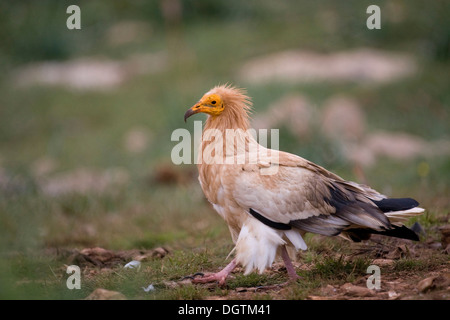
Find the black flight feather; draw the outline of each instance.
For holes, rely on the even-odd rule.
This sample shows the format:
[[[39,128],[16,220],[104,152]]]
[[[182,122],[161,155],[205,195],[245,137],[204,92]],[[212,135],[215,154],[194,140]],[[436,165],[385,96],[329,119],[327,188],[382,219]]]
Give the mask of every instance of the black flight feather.
[[[364,228],[360,228],[350,229],[345,231],[353,241],[358,242],[362,240],[368,240],[371,234],[379,234],[385,236],[393,237],[418,241],[419,237],[414,231],[410,229],[405,226],[401,226],[401,227],[393,225],[392,229],[380,231],[369,229]]]
[[[372,200],[378,208],[384,212],[399,211],[411,209],[416,207],[420,204],[417,201],[411,198],[390,198],[386,199],[383,199],[379,201]]]
[[[288,225],[283,223],[275,222],[263,216],[251,208],[249,210],[250,214],[264,224],[272,228],[280,230],[290,230],[291,228],[292,227]]]

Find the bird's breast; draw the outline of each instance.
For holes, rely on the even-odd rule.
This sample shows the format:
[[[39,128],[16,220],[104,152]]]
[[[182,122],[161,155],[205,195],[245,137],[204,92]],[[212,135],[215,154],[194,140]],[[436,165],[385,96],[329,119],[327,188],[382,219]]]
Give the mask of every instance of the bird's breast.
[[[216,211],[226,222],[229,226],[233,241],[236,241],[243,224],[248,215],[245,209],[238,204],[233,196],[233,176],[226,172],[228,169],[220,165],[203,165],[199,167],[199,178],[201,186],[206,197]]]

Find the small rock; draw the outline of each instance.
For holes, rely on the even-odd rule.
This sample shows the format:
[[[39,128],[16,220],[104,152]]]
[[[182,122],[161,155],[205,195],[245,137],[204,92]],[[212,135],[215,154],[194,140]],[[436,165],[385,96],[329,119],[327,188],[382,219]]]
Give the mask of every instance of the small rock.
[[[178,281],[170,281],[166,280],[162,281],[162,283],[165,287],[169,289],[173,289],[177,288],[181,286],[184,286],[192,284],[192,279],[186,278],[185,279]]]
[[[100,288],[99,288],[95,290],[89,295],[89,296],[84,299],[87,300],[126,300],[126,297],[121,293],[116,291],[112,291]]]
[[[450,254],[450,244],[449,243],[443,251],[445,252],[443,253]]]
[[[434,288],[435,286],[433,283],[436,278],[438,277],[434,276],[431,276],[433,277],[429,277],[422,280],[418,283],[418,290],[423,293],[430,290]]]
[[[133,264],[155,258],[162,258],[168,254],[168,250],[163,248],[156,248],[152,250],[141,250],[133,249],[135,250],[117,251],[108,250],[97,247],[95,248],[86,248],[80,251],[76,251],[72,253],[68,260],[68,264],[75,264],[83,267],[87,266],[91,267],[94,266],[102,268],[110,268],[118,265],[122,265],[131,260],[137,261]]]
[[[392,259],[397,259],[401,258],[408,257],[410,256],[410,252],[409,248],[405,245],[404,244],[398,246],[393,250],[386,255],[387,258]]]
[[[368,297],[373,296],[373,292],[370,289],[358,286],[356,286],[350,283],[347,283],[343,285],[342,284],[341,288],[347,295],[357,297]]]
[[[450,283],[450,272],[445,272],[438,275],[432,276],[424,279],[419,282],[417,286],[418,290],[423,293],[427,292],[431,290],[438,290],[449,287]]]
[[[373,265],[382,266],[389,266],[393,265],[395,261],[392,259],[374,259],[372,263]]]
[[[441,237],[442,247],[446,248],[450,243],[450,225],[445,225],[438,228],[441,233]]]
[[[336,288],[331,285],[328,284],[327,286],[322,288],[321,291],[323,294],[328,296],[336,294],[337,290]]]
[[[151,256],[153,257],[162,258],[166,256],[169,252],[166,248],[160,247],[153,249]]]
[[[438,242],[432,242],[428,244],[428,247],[435,250],[441,250],[442,248],[442,243]]]
[[[162,282],[166,288],[171,289],[177,288],[180,285],[177,282],[173,281],[167,281],[166,280],[162,281]],[[191,283],[191,281],[189,278],[189,282]]]
[[[399,298],[400,296],[400,294],[392,290],[388,292],[388,299],[391,300],[395,300]]]
[[[307,296],[307,299],[310,300],[329,300],[329,298],[325,296],[316,296],[310,295],[312,296]]]

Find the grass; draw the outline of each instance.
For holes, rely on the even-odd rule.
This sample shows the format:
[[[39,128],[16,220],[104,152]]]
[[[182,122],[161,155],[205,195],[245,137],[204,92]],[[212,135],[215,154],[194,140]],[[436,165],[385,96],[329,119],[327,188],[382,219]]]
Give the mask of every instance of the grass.
[[[336,281],[353,282],[356,277],[366,273],[367,267],[370,265],[368,260],[363,258],[359,258],[354,261],[344,261],[342,254],[338,259],[330,258],[326,258],[321,262],[316,263],[314,268],[309,275],[314,278],[319,278],[323,281],[329,282]]]
[[[78,35],[59,30],[60,15],[48,12],[51,23],[45,24],[28,19],[26,25],[15,28],[10,19],[1,19],[2,28],[21,38],[15,45],[9,37],[1,37],[8,44],[0,52],[1,68],[5,70],[0,80],[0,299],[83,299],[97,287],[120,291],[129,299],[203,299],[213,296],[227,297],[238,288],[275,284],[287,280],[283,271],[245,276],[237,272],[226,289],[190,285],[173,287],[167,284],[197,272],[216,271],[226,264],[225,258],[233,248],[227,227],[205,200],[195,176],[194,164],[172,169],[185,180],[181,183],[169,183],[155,179],[162,163],[172,168],[170,153],[174,144],[170,139],[171,131],[181,127],[192,131],[192,123],[183,123],[183,113],[209,88],[219,83],[231,82],[246,87],[253,98],[256,114],[265,111],[275,101],[288,93],[302,93],[319,109],[330,96],[348,94],[359,102],[367,115],[368,131],[391,130],[416,134],[430,141],[449,139],[449,62],[433,55],[440,50],[438,40],[428,38],[416,25],[445,31],[439,5],[428,6],[418,22],[412,17],[420,10],[418,5],[402,7],[405,17],[402,23],[386,22],[378,35],[359,26],[365,19],[365,2],[354,6],[337,4],[331,6],[293,3],[268,10],[270,3],[241,5],[221,1],[212,17],[188,10],[179,49],[170,48],[162,21],[151,4],[139,9],[112,7],[100,1],[95,4],[82,3],[86,24]],[[389,84],[369,86],[351,83],[281,84],[252,85],[240,82],[236,74],[242,64],[252,57],[279,51],[299,48],[329,52],[360,46],[408,51],[418,59],[421,69],[411,78]],[[16,87],[9,72],[19,65],[41,59],[63,59],[94,55],[119,59],[131,54],[161,51],[168,53],[168,67],[163,72],[137,76],[111,92],[79,92],[60,87],[38,86],[23,88]],[[427,239],[440,240],[436,228],[448,213],[450,186],[450,163],[448,155],[400,161],[382,159],[363,172],[371,186],[391,196],[409,196],[417,199],[427,210],[426,214],[410,221],[418,221],[427,231]],[[354,281],[365,274],[367,259],[344,259],[352,253],[344,242],[307,235],[306,240],[310,250],[301,254],[301,261],[311,269],[298,271],[304,280],[290,287],[282,297],[290,299],[304,299],[326,283],[339,284]],[[146,249],[162,246],[170,250],[169,256],[144,262],[140,270],[124,270],[121,265],[107,270],[83,269],[82,290],[69,290],[65,287],[67,256],[55,252],[98,246],[113,250]],[[41,187],[43,181],[80,168],[102,173],[109,168],[121,168],[126,174],[126,182],[103,192],[73,192],[57,195],[46,194]],[[300,141],[285,128],[281,128],[281,149],[301,155],[351,180],[357,179],[351,164],[338,154],[333,142],[317,134],[307,141]],[[129,46],[113,47],[104,42],[107,27],[117,21],[134,18],[149,21],[154,31],[151,37]],[[439,256],[428,262],[422,259],[399,259],[393,267],[394,272],[419,272],[445,264]],[[148,129],[149,145],[139,153],[128,152],[124,142],[127,133],[136,127]],[[320,14],[335,11],[339,28],[332,32],[320,22]],[[35,174],[36,165],[44,158],[55,162],[49,173],[42,177]],[[251,298],[270,299],[280,297],[270,293],[255,293]],[[45,48],[38,45],[48,32],[53,35],[54,43],[45,42]],[[20,5],[11,8],[24,14],[38,5],[30,4],[28,9]],[[146,293],[141,288],[153,283],[157,290]],[[24,27],[35,29],[35,33],[22,32]],[[428,44],[430,50],[424,53],[423,44]],[[56,10],[50,3],[44,2],[52,10]],[[42,6],[38,12],[47,12]]]
[[[446,263],[446,258],[441,255],[435,254],[430,257],[416,258],[403,258],[395,261],[393,268],[393,272],[404,272],[404,271],[408,272],[419,271],[417,272],[425,271],[429,271],[437,268],[441,265]]]

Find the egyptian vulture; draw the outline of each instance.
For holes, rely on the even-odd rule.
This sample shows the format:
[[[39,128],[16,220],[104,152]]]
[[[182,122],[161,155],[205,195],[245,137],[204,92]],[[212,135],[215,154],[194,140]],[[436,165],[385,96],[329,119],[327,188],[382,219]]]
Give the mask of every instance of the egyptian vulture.
[[[215,209],[228,225],[234,245],[235,257],[223,270],[196,278],[195,282],[217,282],[223,285],[231,271],[239,264],[244,268],[244,275],[256,270],[261,273],[272,264],[278,255],[283,259],[289,278],[295,281],[298,277],[288,252],[308,249],[302,236],[307,232],[328,236],[340,236],[355,241],[367,240],[373,234],[377,234],[414,240],[418,240],[416,233],[402,224],[409,218],[423,213],[424,209],[418,207],[418,202],[410,198],[388,198],[368,186],[345,180],[320,166],[296,155],[276,150],[267,149],[258,143],[249,130],[249,113],[251,109],[250,99],[243,90],[227,85],[215,86],[184,114],[184,120],[197,113],[206,113],[208,117],[204,125],[198,158],[199,182],[206,197]]]

